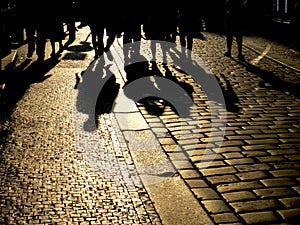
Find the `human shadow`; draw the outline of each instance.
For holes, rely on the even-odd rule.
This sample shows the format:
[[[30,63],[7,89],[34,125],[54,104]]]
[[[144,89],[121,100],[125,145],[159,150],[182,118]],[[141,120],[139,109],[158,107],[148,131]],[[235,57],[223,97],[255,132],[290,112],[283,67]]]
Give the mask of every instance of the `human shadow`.
[[[34,62],[30,64],[30,60],[26,60],[22,63],[16,68],[10,71],[5,71],[3,75],[5,79],[5,87],[1,95],[0,100],[0,123],[3,124],[10,120],[11,116],[14,111],[17,104],[23,97],[26,92],[30,87],[34,83],[41,83],[53,75],[47,73],[59,62],[53,59],[49,59],[41,63],[37,62]],[[2,130],[1,132],[1,143],[5,142],[8,135],[8,131]],[[36,104],[33,101],[32,104]]]
[[[22,62],[19,66],[10,71],[7,71],[4,73],[6,85],[0,100],[1,110],[3,112],[10,114],[15,107],[16,104],[21,100],[25,93],[30,87],[31,84],[36,83],[40,83],[44,81],[48,78],[52,76],[52,74],[46,74],[60,61],[56,58],[51,58],[41,62],[37,62],[37,61],[30,63],[30,60],[26,60]]]
[[[120,84],[116,83],[116,79],[115,74],[108,79],[102,88],[99,94],[96,104],[96,116],[99,115],[112,112],[112,110],[115,100],[118,95],[120,86]]]
[[[63,59],[72,60],[83,60],[85,59],[87,55],[86,52],[88,52],[92,50],[93,48],[94,47],[90,46],[90,43],[85,41],[83,41],[79,43],[81,44],[75,45],[74,45],[66,47],[65,48],[68,52],[64,54],[64,55]]]
[[[84,131],[95,131],[97,128],[97,117],[101,114],[107,113],[111,112],[113,104],[117,95],[119,91],[119,85],[116,81],[116,78],[110,64],[105,63],[104,57],[100,57],[89,65],[87,69],[76,75],[76,83],[74,88],[77,90],[76,105],[76,112],[85,114],[88,118],[84,123],[82,127]]]
[[[175,68],[182,73],[189,75],[192,80],[198,85],[199,85],[201,89],[205,94],[207,98],[210,105],[211,110],[215,110],[213,105],[218,104],[216,105],[221,105],[225,108],[227,108],[225,99],[226,95],[222,86],[219,78],[212,73],[202,60],[190,51],[184,48],[180,49],[174,48],[170,55],[172,59]]]
[[[237,95],[231,85],[229,81],[224,74],[220,74],[220,75],[221,79],[219,78],[216,75],[216,77],[219,81],[220,85],[221,84],[221,80],[222,79],[225,86],[221,85],[220,86],[222,90],[225,102],[226,108],[227,110],[231,112],[238,113],[240,110],[239,106],[238,108],[239,103],[239,99]]]
[[[260,87],[264,88],[268,88],[276,90],[280,90],[291,93],[293,95],[297,97],[300,97],[300,85],[295,83],[289,82],[283,80],[271,71],[265,70],[261,68],[246,61],[237,61],[236,59],[236,62],[244,66],[248,72],[250,72],[256,75],[262,79],[262,80],[259,84]]]
[[[149,114],[158,116],[162,115],[167,105],[176,113],[181,116],[185,116],[189,114],[190,108],[189,108],[192,104],[192,97],[193,87],[189,84],[183,81],[179,81],[173,71],[169,70],[172,66],[164,62],[149,61],[145,58],[140,53],[136,53],[140,55],[133,57],[139,57],[140,61],[136,63],[129,64],[124,69],[126,73],[126,77],[127,81],[124,86],[124,92],[127,97],[135,101],[137,104],[142,105]],[[126,59],[130,62],[130,57]],[[126,58],[126,57],[127,52],[124,52]]]
[[[79,45],[76,45],[68,46],[67,45],[66,50],[74,52],[88,52],[92,50],[93,50],[93,48],[90,44],[90,42],[87,42],[83,41],[82,43],[81,41]]]

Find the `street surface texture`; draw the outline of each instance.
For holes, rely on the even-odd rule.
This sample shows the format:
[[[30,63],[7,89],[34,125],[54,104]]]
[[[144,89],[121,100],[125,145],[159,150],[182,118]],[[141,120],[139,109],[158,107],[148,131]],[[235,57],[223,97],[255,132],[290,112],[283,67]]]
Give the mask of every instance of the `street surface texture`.
[[[94,58],[88,26],[77,31],[76,41],[69,46],[57,60],[47,60],[41,65],[35,62],[36,58],[26,61],[26,46],[20,47],[16,70],[9,74],[4,91],[1,96],[0,135],[0,224],[173,224],[186,225],[197,224],[285,224],[298,225],[300,217],[300,72],[284,65],[286,64],[299,65],[299,58],[291,57],[295,53],[254,37],[246,37],[244,51],[246,62],[237,61],[235,47],[232,60],[223,56],[226,44],[224,36],[203,31],[206,40],[194,39],[193,53],[202,59],[219,83],[226,103],[213,105],[221,109],[220,113],[211,114],[211,109],[205,92],[192,75],[171,64],[153,63],[150,73],[154,80],[164,76],[177,84],[190,95],[195,105],[188,109],[188,116],[184,117],[170,102],[156,97],[141,99],[126,117],[129,124],[122,124],[124,111],[112,111],[112,105],[127,83],[129,71],[122,68],[123,59],[118,52],[113,52],[111,59],[106,59],[109,70],[114,72],[115,80],[110,80],[100,94],[96,110],[97,132],[101,146],[95,150],[92,142],[84,143],[85,149],[78,148],[73,120],[83,122],[84,115],[73,116],[77,93],[78,76],[84,76]],[[158,171],[153,168],[155,175],[149,175],[145,165],[155,164],[158,160],[166,163],[160,168],[162,176],[156,176]],[[143,75],[144,69],[137,66],[133,69]],[[111,49],[121,46],[121,37]],[[132,136],[138,137],[140,142],[132,143]],[[105,156],[114,156],[112,165]],[[153,183],[154,176],[163,179]],[[285,57],[275,51],[285,52]],[[283,65],[276,62],[283,58]],[[190,216],[191,220],[185,219],[185,214]],[[49,44],[46,55],[50,55]],[[216,118],[218,124],[211,125]],[[150,152],[140,152],[145,149]]]

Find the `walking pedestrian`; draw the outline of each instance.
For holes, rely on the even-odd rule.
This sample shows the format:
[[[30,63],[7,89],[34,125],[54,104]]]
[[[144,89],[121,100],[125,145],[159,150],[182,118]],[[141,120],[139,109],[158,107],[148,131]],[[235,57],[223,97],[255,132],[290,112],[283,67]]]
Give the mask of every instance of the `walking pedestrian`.
[[[126,1],[121,1],[122,15],[122,19],[121,24],[122,22],[121,28],[124,33],[123,34],[123,44],[132,43],[137,41],[141,41],[141,33],[142,25],[144,21],[145,17],[145,13],[143,9],[136,8],[136,7],[139,3],[139,1],[137,0],[130,0]]]
[[[178,0],[177,4],[178,12],[178,23],[180,42],[181,46],[185,47],[190,50],[192,50],[193,44],[193,40],[196,36],[197,38],[201,32],[202,27],[200,26],[199,22],[200,18],[199,15],[198,8],[195,8],[195,7],[192,0]]]
[[[17,0],[19,1],[16,1],[16,9],[18,21],[20,22],[22,27],[24,28],[26,36],[27,48],[27,58],[30,59],[33,55],[36,49],[36,41],[37,23],[35,7],[35,1],[33,0],[29,0],[25,1],[21,0]]]
[[[116,37],[118,33],[118,19],[119,13],[115,12],[119,10],[119,0],[113,1],[106,1],[102,3],[101,8],[103,9],[100,13],[98,8],[93,6],[95,2],[91,1],[86,1],[83,7],[84,14],[86,19],[85,20],[91,31],[92,43],[95,52],[94,59],[96,59],[101,56],[102,56],[104,52],[108,52]],[[105,41],[105,34],[106,33],[107,38]],[[105,43],[106,40],[106,45]]]
[[[57,0],[52,0],[49,4],[47,19],[47,25],[46,23],[47,29],[47,36],[50,40],[52,50],[51,55],[52,58],[56,57],[57,53],[61,53],[63,50],[63,45],[62,41],[64,40],[65,36],[63,24],[63,13],[64,7],[61,7],[60,2]],[[56,45],[57,41],[59,45],[59,49],[56,53]]]
[[[224,56],[228,57],[232,57],[232,49],[233,39],[235,36],[236,40],[238,53],[238,59],[243,60],[244,60],[244,56],[242,51],[243,37],[244,19],[243,17],[244,13],[244,9],[247,2],[247,0],[225,0],[225,16],[224,20],[226,36],[226,42],[227,50],[224,54]]]
[[[104,25],[106,33],[107,38],[106,39],[106,44],[104,44],[104,52],[108,52],[113,44],[117,36],[121,31],[121,27],[120,22],[121,18],[121,0],[113,0],[115,1],[106,2],[104,7],[106,11],[104,22]],[[114,13],[111,12],[113,11]]]
[[[169,0],[159,1],[161,0],[153,0],[149,5],[147,9],[147,17],[143,26],[143,30],[145,33],[147,39],[152,40],[157,40],[170,42],[174,43],[176,41],[177,27],[177,11],[176,2]]]
[[[89,27],[90,29],[92,41],[92,45],[95,53],[94,55],[94,59],[96,59],[102,55],[104,51],[104,34],[105,24],[104,22],[105,18],[104,14],[106,13],[99,12],[99,8],[95,6],[95,3],[91,0],[86,0],[85,2],[81,1],[81,7],[82,11],[83,19]],[[106,12],[106,9],[102,10]]]
[[[41,2],[36,2],[36,14],[35,14],[37,22],[37,29],[36,52],[38,57],[38,61],[41,62],[45,59],[45,50],[47,41],[50,40],[52,50],[51,54],[51,58],[54,58],[56,56],[55,45],[56,42],[59,42],[61,52],[63,47],[62,42],[63,38],[64,40],[63,24],[58,12],[57,11],[60,6],[59,2],[56,0],[51,2],[46,6]]]

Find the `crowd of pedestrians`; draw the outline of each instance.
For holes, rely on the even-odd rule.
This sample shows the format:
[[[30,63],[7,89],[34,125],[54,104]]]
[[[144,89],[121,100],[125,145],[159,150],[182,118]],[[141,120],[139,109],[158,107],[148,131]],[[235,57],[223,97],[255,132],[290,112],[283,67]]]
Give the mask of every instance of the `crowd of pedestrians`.
[[[149,1],[145,7],[135,7],[141,3],[136,0],[114,0],[101,2],[101,7],[96,6],[94,1],[90,0],[66,0],[62,1],[56,0],[48,1],[46,6],[43,1],[27,0],[17,0],[17,18],[22,24],[26,32],[28,47],[27,57],[31,58],[35,50],[39,61],[45,60],[45,47],[47,40],[50,40],[52,50],[51,57],[55,57],[63,51],[64,47],[62,41],[65,39],[64,24],[67,24],[67,32],[69,32],[69,37],[68,44],[75,40],[76,27],[75,26],[75,21],[81,21],[81,26],[89,26],[91,33],[92,41],[92,45],[95,52],[95,58],[99,57],[105,52],[109,51],[116,37],[123,36],[123,44],[139,41],[143,38],[151,40],[160,40],[174,43],[178,35],[180,44],[191,51],[193,47],[193,39],[197,37],[204,37],[201,33],[202,27],[203,16],[199,8],[195,6],[191,0],[175,0],[177,1],[166,0],[162,1],[158,0]],[[238,13],[231,13],[231,8],[239,10],[236,6],[245,0],[226,0],[227,4],[225,21],[227,33],[227,46],[228,50],[224,56],[231,56],[231,43],[234,35],[238,40],[239,59],[243,58],[241,46],[242,38],[241,28],[242,20],[235,18]],[[57,51],[56,47],[58,42],[59,46]]]
[[[55,0],[49,1],[46,6],[43,1],[27,0],[25,1],[21,0],[17,0],[16,7],[17,17],[16,17],[21,26],[25,29],[26,37],[28,46],[27,57],[30,59],[35,51],[38,57],[38,61],[43,61],[45,58],[45,49],[47,40],[50,40],[52,50],[51,55],[52,58],[58,54],[63,51],[63,41],[65,38],[65,34],[63,25],[65,21],[64,12],[65,14],[66,8],[62,5],[61,1]],[[59,49],[56,51],[56,43],[60,44],[59,45]]]

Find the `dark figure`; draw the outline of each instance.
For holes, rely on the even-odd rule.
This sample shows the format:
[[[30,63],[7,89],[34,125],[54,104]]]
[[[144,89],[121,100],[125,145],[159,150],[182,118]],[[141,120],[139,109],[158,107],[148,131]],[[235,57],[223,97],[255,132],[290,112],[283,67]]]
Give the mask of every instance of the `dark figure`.
[[[52,50],[51,55],[52,58],[54,58],[58,52],[60,54],[63,50],[63,45],[62,41],[64,40],[65,36],[63,24],[63,11],[61,11],[59,5],[58,1],[53,1],[51,2],[52,6],[51,5],[52,9],[51,8],[52,13],[48,16],[47,20],[48,32],[47,36],[50,40]],[[59,49],[56,53],[56,45],[57,41],[59,45]]]
[[[298,31],[299,31],[300,23],[300,0],[294,0],[294,6],[293,17],[291,23],[291,31],[292,36],[293,46],[294,47],[298,49],[300,48],[300,35]]]
[[[99,9],[93,5],[93,1],[86,1],[83,8],[86,24],[90,27],[92,40],[92,44],[95,52],[95,59],[103,55],[103,53],[109,51],[110,47],[113,43],[118,32],[117,24],[118,20],[117,19],[115,13],[111,13],[114,9],[118,10],[119,4],[118,6],[118,1],[112,2],[103,2],[102,5],[103,10],[99,14]],[[107,36],[106,45],[104,39],[105,30]]]
[[[52,50],[51,55],[52,59],[56,55],[55,48],[55,43],[59,41],[60,47],[61,52],[63,47],[62,42],[64,36],[63,25],[58,8],[59,8],[59,4],[58,0],[56,0],[51,2],[47,7],[41,2],[36,2],[36,9],[37,31],[37,47],[36,51],[38,56],[38,61],[43,61],[45,57],[45,49],[48,38],[51,44]]]
[[[238,52],[238,57],[240,60],[244,60],[244,56],[242,52],[243,37],[243,33],[244,17],[243,19],[244,12],[244,8],[247,1],[248,0],[226,0],[225,3],[225,24],[226,38],[227,50],[224,55],[225,56],[227,57],[231,57],[232,49],[233,37],[237,38],[236,39],[237,46]]]
[[[59,7],[60,7],[60,11],[62,14],[63,22],[66,23],[67,27],[68,36],[68,40],[65,44],[65,46],[67,46],[74,42],[76,38],[76,28],[75,23],[78,16],[78,7],[80,7],[80,2],[77,0],[78,1],[72,0],[63,0],[65,1],[61,1]],[[82,19],[81,16],[80,19]]]
[[[143,31],[147,39],[152,40],[151,45],[152,59],[149,61],[156,61],[156,55],[157,45],[159,44],[162,51],[163,56],[164,60],[166,58],[166,54],[169,50],[169,46],[168,42],[175,43],[176,39],[177,29],[177,8],[176,3],[170,0],[158,1],[160,0],[155,0],[150,2],[147,8],[147,16],[145,21],[143,25]]]
[[[16,2],[16,9],[18,21],[20,22],[22,27],[24,28],[26,36],[27,48],[27,58],[31,58],[36,49],[36,43],[37,23],[35,7],[35,2],[34,0],[22,1],[24,0],[19,0],[17,1]]]
[[[158,40],[172,42],[174,43],[176,41],[177,27],[177,10],[176,3],[170,0],[158,1],[160,0],[155,0],[150,3],[148,9],[147,16],[143,29],[146,35],[146,38],[152,40]]]
[[[110,48],[113,44],[118,33],[117,26],[114,22],[113,22],[106,24],[105,28],[106,32],[107,40],[106,38],[106,43],[104,48],[104,52],[108,52],[110,49]]]
[[[140,8],[135,7],[139,4],[138,0],[129,0],[127,1],[121,1],[121,5],[120,7],[122,11],[121,12],[121,24],[119,32],[122,34],[123,32],[123,45],[124,61],[125,65],[128,65],[131,59],[131,57],[140,55],[140,42],[142,39],[142,26],[146,18],[144,7]]]
[[[198,8],[196,8],[191,0],[178,0],[177,6],[178,10],[178,23],[180,42],[181,46],[185,47],[190,50],[192,50],[193,44],[193,40],[196,36],[197,38],[201,32],[202,27],[200,26],[199,21],[202,18],[199,15]]]
[[[121,10],[125,10],[121,8],[121,0],[116,0],[114,1],[108,2],[104,4],[106,12],[104,13],[105,19],[104,18],[104,23],[107,39],[106,38],[106,43],[104,48],[104,52],[108,52],[113,44],[117,36],[120,32],[121,28],[120,22],[121,18]],[[114,13],[110,12],[114,11]]]
[[[103,23],[103,21],[97,23],[97,20],[95,20],[87,22],[90,28],[91,32],[92,39],[92,43],[95,53],[94,59],[95,57],[95,59],[99,57],[103,54],[104,50],[104,41],[103,43],[104,35],[104,31],[105,27]]]
[[[99,57],[103,54],[104,50],[104,34],[105,24],[104,19],[105,21],[105,17],[102,13],[99,13],[99,9],[94,4],[92,0],[88,0],[86,1],[81,3],[83,19],[89,27],[90,29],[92,41],[92,45],[95,53],[94,57],[95,59]],[[105,11],[107,10],[102,10]]]
[[[47,38],[47,31],[48,33],[47,26],[48,22],[47,18],[43,12],[39,10],[39,11],[37,14],[37,30],[36,49],[36,53],[38,57],[38,61],[41,62],[44,60],[45,56],[45,50]]]
[[[137,8],[135,7],[140,3],[136,0],[131,0],[129,1],[121,1],[122,15],[122,23],[121,28],[124,33],[123,36],[123,44],[136,42],[137,41],[141,41],[141,28],[144,21],[145,13],[143,9]]]

